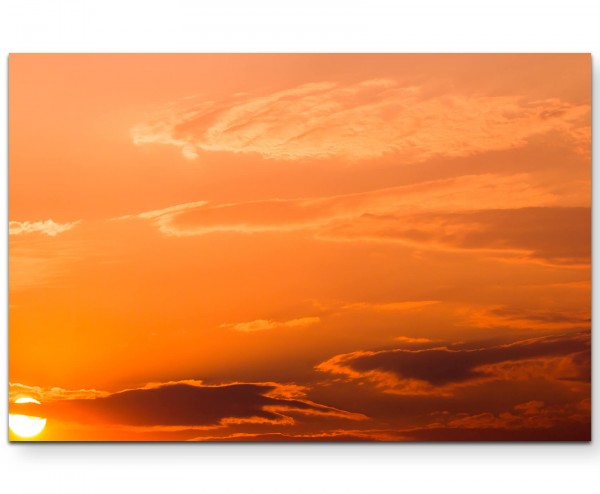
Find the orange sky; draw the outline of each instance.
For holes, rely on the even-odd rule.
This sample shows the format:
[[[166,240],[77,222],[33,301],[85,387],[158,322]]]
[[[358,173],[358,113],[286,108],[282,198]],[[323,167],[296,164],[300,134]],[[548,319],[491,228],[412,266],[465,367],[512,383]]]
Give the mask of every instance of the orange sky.
[[[43,403],[11,406],[49,419],[38,440],[578,440],[590,437],[590,338],[591,70],[590,55],[18,55],[9,59],[9,234],[9,373],[11,398],[32,397]]]

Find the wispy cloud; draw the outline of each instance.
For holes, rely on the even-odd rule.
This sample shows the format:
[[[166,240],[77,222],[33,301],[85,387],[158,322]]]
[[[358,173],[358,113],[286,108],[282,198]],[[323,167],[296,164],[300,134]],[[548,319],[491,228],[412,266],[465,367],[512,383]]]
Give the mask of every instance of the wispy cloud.
[[[588,266],[591,258],[591,208],[530,207],[523,208],[452,212],[440,212],[409,214],[366,214],[351,221],[347,220],[333,223],[319,233],[320,237],[333,239],[399,242],[421,248],[464,251],[486,251],[489,256],[499,256],[557,266]]]
[[[311,327],[320,323],[320,317],[304,317],[282,321],[277,321],[261,319],[246,322],[222,324],[220,327],[230,329],[241,332],[254,332],[267,330]]]
[[[213,204],[200,201],[122,217],[117,219],[139,218],[153,221],[166,235],[183,236],[200,235],[217,232],[232,232],[247,233],[302,230],[307,229],[322,229],[324,233],[344,219],[358,219],[369,214],[413,214],[442,210],[448,212],[494,208],[498,209],[553,205],[560,200],[555,193],[531,183],[530,176],[526,174],[507,175],[480,174],[380,189],[361,193],[301,199],[278,199],[220,204]]]
[[[377,303],[357,302],[343,305],[339,308],[346,310],[361,310],[381,312],[397,312],[408,311],[416,309],[421,309],[439,303],[439,301],[431,300],[424,300],[422,301],[405,301],[399,302]]]
[[[11,291],[27,289],[38,286],[49,285],[56,285],[70,282],[69,274],[75,264],[88,260],[99,252],[85,238],[87,233],[77,228],[77,235],[66,233],[80,223],[80,221],[63,224],[58,224],[50,220],[43,222],[22,222],[11,221],[9,227],[10,238],[9,275],[9,283]]]
[[[48,220],[32,222],[26,221],[22,222],[16,221],[9,221],[9,235],[18,235],[30,233],[39,233],[54,237],[59,234],[69,230],[76,226],[81,221],[70,222],[61,224],[55,222],[51,219]]]
[[[475,327],[492,328],[506,328],[552,330],[579,329],[589,328],[591,324],[591,315],[589,309],[579,310],[531,310],[508,307],[499,305],[485,307],[467,306],[458,310],[466,316],[470,325]]]
[[[92,389],[83,389],[71,390],[58,387],[46,388],[38,386],[30,386],[19,383],[9,383],[9,401],[12,402],[21,397],[27,397],[36,399],[41,402],[45,402],[78,399],[92,399],[100,397],[109,396],[109,392]]]
[[[534,183],[529,174],[499,175],[471,175],[344,195],[296,199],[272,199],[235,203],[215,204],[199,201],[121,217],[116,219],[143,219],[153,222],[163,234],[175,236],[191,236],[215,233],[252,233],[308,231],[317,239],[328,241],[397,242],[420,249],[481,252],[485,256],[557,266],[589,266],[591,251],[591,208],[575,206],[572,198],[565,198],[545,187]]]
[[[131,132],[135,144],[159,143],[177,146],[188,159],[195,159],[200,151],[223,151],[235,153],[258,153],[266,158],[290,159],[338,157],[352,160],[375,157],[392,152],[405,162],[418,162],[437,156],[463,156],[524,146],[531,137],[553,131],[559,132],[575,142],[576,147],[584,149],[589,141],[589,105],[573,105],[557,99],[533,100],[517,96],[493,96],[482,94],[436,93],[419,86],[404,86],[393,79],[376,79],[348,85],[331,82],[312,83],[262,96],[237,94],[220,101],[197,101],[187,99],[170,105],[150,119],[134,127]]]
[[[383,430],[334,430],[325,432],[311,433],[286,433],[274,432],[258,434],[248,433],[237,433],[220,436],[201,436],[190,440],[195,441],[219,441],[248,442],[257,441],[262,442],[266,441],[273,442],[327,442],[331,441],[336,442],[352,442],[401,440],[402,436],[397,431]]]
[[[412,344],[412,343],[419,344],[430,344],[434,341],[428,338],[420,337],[415,337],[399,336],[393,339],[401,343],[405,343]]]

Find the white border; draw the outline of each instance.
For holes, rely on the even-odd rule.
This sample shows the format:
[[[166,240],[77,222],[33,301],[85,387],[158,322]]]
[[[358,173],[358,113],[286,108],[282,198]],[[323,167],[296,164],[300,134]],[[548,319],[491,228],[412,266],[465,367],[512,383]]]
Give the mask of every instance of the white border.
[[[600,4],[597,0],[529,0],[469,0],[371,1],[284,0],[221,0],[212,3],[200,0],[3,0],[0,4],[0,82],[2,86],[0,113],[6,115],[7,52],[20,52],[454,52],[590,52],[598,56]],[[588,492],[600,483],[600,450],[597,439],[593,444],[483,444],[283,445],[150,445],[146,444],[62,445],[8,445],[4,425],[0,445],[3,492],[162,492],[188,488],[204,492],[418,492],[439,490],[445,492]],[[1,193],[6,194],[7,120],[0,118]],[[0,348],[1,361],[6,364],[6,277],[3,269]],[[7,417],[7,366],[0,365],[0,417]],[[0,233],[1,264],[6,267],[6,227]],[[594,203],[594,245],[598,245],[598,205]],[[594,367],[594,397],[600,382],[597,363]],[[7,200],[0,200],[0,216],[7,218]],[[594,360],[598,359],[598,338],[594,338]],[[598,425],[598,407],[593,406],[594,424]],[[594,90],[598,94],[598,73],[595,67]],[[598,142],[598,128],[594,126],[594,142]]]

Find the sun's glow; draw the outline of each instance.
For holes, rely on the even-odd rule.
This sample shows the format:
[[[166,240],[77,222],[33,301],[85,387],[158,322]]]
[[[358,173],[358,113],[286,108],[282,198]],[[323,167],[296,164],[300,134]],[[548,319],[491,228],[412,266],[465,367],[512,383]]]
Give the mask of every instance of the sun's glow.
[[[13,433],[24,438],[29,438],[38,435],[45,427],[47,419],[43,418],[19,414],[9,414],[9,427]],[[19,404],[26,403],[33,403],[40,404],[40,402],[32,398],[26,397],[16,399],[15,402]]]

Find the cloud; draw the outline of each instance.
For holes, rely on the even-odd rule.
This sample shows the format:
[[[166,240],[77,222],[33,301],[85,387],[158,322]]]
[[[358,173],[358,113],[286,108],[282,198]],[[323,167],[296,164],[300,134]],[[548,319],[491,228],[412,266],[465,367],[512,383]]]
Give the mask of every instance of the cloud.
[[[82,230],[77,235],[62,234],[82,222],[78,221],[59,225],[49,220],[45,222],[28,223],[10,222],[9,229],[10,236],[9,277],[9,284],[11,291],[23,290],[42,285],[46,286],[71,283],[70,274],[75,264],[89,262],[93,257],[96,262],[101,254],[99,249],[91,248],[87,233]]]
[[[366,214],[352,220],[330,225],[326,230],[318,235],[323,238],[374,241],[386,241],[399,242],[418,247],[448,250],[486,251],[490,257],[499,256],[557,266],[589,266],[591,254],[591,209],[580,207],[527,207],[511,209],[496,209],[442,213],[440,212],[386,215]]]
[[[320,317],[304,317],[285,321],[281,321],[265,320],[261,319],[247,322],[222,324],[220,327],[242,332],[252,332],[277,329],[285,329],[310,327],[320,323]]]
[[[351,380],[367,380],[375,383],[387,392],[406,395],[439,394],[450,396],[456,387],[478,384],[491,379],[528,380],[534,378],[581,381],[590,381],[589,365],[590,339],[588,332],[527,339],[508,344],[475,348],[457,348],[445,346],[434,346],[423,349],[398,348],[379,351],[359,351],[335,356],[316,366],[317,370],[333,374],[342,375]]]
[[[257,434],[253,433],[237,433],[220,436],[203,436],[192,439],[193,441],[216,442],[353,442],[402,440],[397,432],[384,430],[334,430],[331,431],[315,433],[298,433],[298,434],[274,432]]]
[[[9,401],[12,402],[21,397],[28,397],[33,398],[41,402],[59,401],[63,400],[80,399],[90,399],[108,396],[109,392],[90,389],[69,390],[58,387],[47,388],[36,386],[29,386],[18,383],[9,383]]]
[[[200,201],[117,218],[150,220],[164,234],[174,236],[192,236],[216,233],[256,233],[306,231],[322,241],[393,242],[420,249],[478,253],[490,258],[535,263],[558,267],[589,267],[591,255],[591,208],[556,204],[564,202],[564,198],[532,183],[529,174],[504,175],[482,174],[465,176],[346,195],[299,199],[272,199],[238,203],[214,204]]]
[[[402,343],[413,344],[429,344],[433,343],[433,340],[426,338],[421,337],[417,338],[415,337],[399,336],[394,338],[394,340]]]
[[[438,420],[425,426],[402,431],[406,437],[415,440],[499,440],[512,441],[517,440],[558,441],[591,441],[591,400],[587,398],[576,402],[550,405],[541,400],[533,400],[515,405],[512,409],[498,413],[486,412],[473,414],[466,412],[455,414],[440,412],[436,413]]]
[[[22,290],[41,285],[51,285],[60,283],[67,279],[69,271],[68,265],[71,258],[69,254],[63,255],[57,253],[51,256],[41,254],[37,255],[28,252],[20,253],[18,249],[12,249],[11,245],[11,253],[9,257],[9,286],[12,291]]]
[[[379,312],[386,312],[407,311],[419,309],[440,303],[440,301],[428,300],[422,301],[409,301],[385,303],[370,303],[360,302],[347,304],[342,306],[341,309],[348,310],[365,310]]]
[[[78,221],[61,224],[54,222],[51,218],[50,220],[33,222],[25,221],[26,222],[12,221],[9,222],[9,235],[19,235],[29,233],[39,233],[54,237],[59,234],[69,230],[75,226],[81,221]]]
[[[569,104],[558,99],[533,100],[518,96],[451,93],[435,94],[423,87],[402,85],[394,80],[378,79],[347,85],[331,82],[310,83],[262,96],[237,94],[220,101],[196,101],[188,99],[168,106],[131,130],[134,144],[160,143],[178,147],[186,159],[196,159],[201,151],[221,151],[235,153],[257,153],[266,158],[290,160],[294,159],[340,157],[351,160],[377,157],[392,152],[405,162],[420,162],[436,156],[466,156],[485,152],[521,147],[533,136],[554,131],[560,133],[573,142],[576,149],[588,149],[590,131],[589,122],[590,106]]]
[[[152,219],[167,216],[171,214],[206,205],[208,203],[205,201],[195,201],[197,202],[188,203],[180,205],[173,206],[162,209],[149,211],[137,214],[138,215],[125,215],[114,220],[127,219],[135,217],[146,219]]]
[[[564,404],[547,405],[543,400],[533,400],[517,404],[511,410],[498,413],[487,412],[474,414],[465,412],[457,414],[446,415],[442,413],[436,414],[443,417],[442,422],[437,422],[428,426],[432,428],[442,427],[469,429],[483,429],[492,428],[496,429],[551,428],[564,421],[572,422],[584,422],[590,418],[591,403],[589,398],[581,401]]]
[[[523,329],[560,330],[589,328],[591,324],[590,310],[572,310],[568,311],[552,310],[537,310],[513,308],[505,306],[493,306],[479,309],[470,307],[459,310],[466,315],[470,325],[477,327],[491,328],[504,327]]]
[[[469,441],[480,440],[506,441],[525,440],[589,440],[591,429],[591,400],[587,398],[567,403],[547,403],[541,400],[534,400],[518,403],[507,410],[478,412],[448,411],[442,409],[425,415],[430,421],[417,426],[408,427],[404,426],[388,429],[338,429],[315,432],[276,432],[256,433],[223,431],[219,436],[213,431],[207,431],[204,435],[191,439],[195,441],[236,442],[306,442],[348,441],[352,442],[373,441],[465,440]]]
[[[217,232],[249,233],[312,230],[322,238],[329,237],[343,238],[349,234],[343,231],[344,222],[364,221],[365,215],[413,215],[436,211],[471,211],[485,209],[525,208],[535,206],[551,206],[560,200],[558,196],[544,188],[533,185],[528,174],[499,175],[491,174],[480,174],[380,189],[361,193],[323,197],[295,199],[270,199],[237,203],[213,204],[200,201],[122,217],[117,219],[143,219],[152,221],[164,234],[178,236],[202,235]]]
[[[312,402],[302,397],[301,388],[271,383],[238,383],[211,386],[188,380],[183,382],[157,383],[141,388],[126,390],[106,395],[84,398],[72,398],[47,402],[33,407],[28,404],[10,404],[11,413],[27,413],[32,409],[38,416],[85,423],[145,427],[163,426],[168,427],[200,427],[249,423],[293,424],[295,415],[314,415],[352,420],[365,420],[366,416]]]

